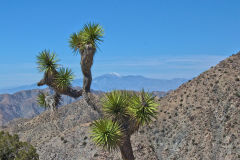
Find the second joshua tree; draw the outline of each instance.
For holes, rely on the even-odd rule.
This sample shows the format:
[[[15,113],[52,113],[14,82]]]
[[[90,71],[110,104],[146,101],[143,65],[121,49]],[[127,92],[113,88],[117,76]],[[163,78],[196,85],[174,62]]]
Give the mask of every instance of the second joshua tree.
[[[74,52],[77,52],[81,54],[81,62],[80,62],[83,75],[84,75],[83,84],[83,91],[88,92],[90,92],[90,88],[92,80],[91,68],[93,63],[93,58],[99,43],[103,41],[102,39],[103,37],[103,30],[101,26],[97,24],[90,23],[86,25],[85,25],[81,31],[77,33],[74,33],[71,35],[69,43],[70,43],[70,47],[72,48]]]

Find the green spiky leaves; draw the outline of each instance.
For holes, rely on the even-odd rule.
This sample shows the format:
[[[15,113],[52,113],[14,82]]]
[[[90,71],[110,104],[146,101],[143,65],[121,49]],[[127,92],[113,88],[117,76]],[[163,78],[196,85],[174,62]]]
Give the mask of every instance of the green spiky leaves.
[[[85,49],[82,47],[84,47],[83,42],[82,35],[81,37],[81,32],[77,33],[73,33],[70,37],[69,44],[70,42],[70,49],[71,47],[76,54],[78,51],[82,52],[81,50]]]
[[[45,51],[40,52],[38,56],[37,55],[37,60],[38,68],[40,72],[46,72],[55,70],[60,66],[56,63],[60,60],[58,60],[55,53],[49,53],[51,52],[47,50],[43,50]]]
[[[106,116],[111,117],[117,119],[127,115],[127,111],[129,96],[127,92],[125,91],[113,91],[111,92],[106,94],[104,98],[102,99],[103,109],[103,110],[106,115]]]
[[[57,88],[64,90],[65,89],[70,86],[72,81],[73,81],[74,77],[72,70],[67,68],[60,68],[54,82]]]
[[[156,104],[152,95],[143,91],[141,93],[137,93],[125,91],[111,91],[113,92],[106,93],[102,100],[102,105],[104,116],[109,119],[102,119],[94,122],[92,128],[93,136],[93,140],[97,145],[102,146],[110,150],[115,149],[121,140],[125,136],[133,135],[132,134],[139,129],[139,127],[152,121],[152,119],[156,117],[157,112],[156,112],[158,104]]]
[[[50,51],[45,50],[41,52],[40,52],[38,56],[37,55],[37,60],[39,71],[44,71],[46,74],[45,75],[47,79],[51,79],[53,80],[52,84],[58,89],[64,90],[68,87],[71,86],[71,82],[73,81],[74,77],[72,70],[68,68],[63,68],[63,67],[59,69],[59,67],[60,65],[56,63],[59,61],[56,57],[56,54],[54,53],[50,53]]]
[[[85,44],[91,44],[96,47],[97,44],[101,42],[103,42],[103,38],[102,40],[104,34],[104,30],[103,29],[99,24],[90,23],[85,25],[84,24],[83,30],[81,35],[82,35],[84,45]]]
[[[121,143],[121,138],[122,140],[123,133],[119,124],[110,120],[104,119],[99,119],[101,120],[94,121],[92,124],[92,138],[95,143],[100,146],[110,151],[112,150],[116,150],[118,145]]]
[[[143,91],[139,94],[141,95],[136,95],[131,98],[131,102],[129,108],[129,113],[138,123],[138,125],[142,125],[147,124],[152,121],[153,118],[156,118],[156,113],[158,104],[156,103],[155,102],[154,97],[148,93],[147,93]]]
[[[38,95],[37,100],[37,102],[40,106],[45,108],[45,110],[48,106],[46,100],[46,98],[47,94],[45,94],[42,92],[41,91]]]
[[[91,44],[93,48],[95,48],[96,49],[100,43],[101,42],[103,42],[103,38],[104,32],[103,28],[98,24],[93,23],[89,23],[85,25],[84,26],[80,32],[74,33],[70,36],[70,41],[69,39],[70,46],[73,50],[75,52],[79,52],[81,53],[84,49],[85,45],[87,45]]]
[[[143,91],[139,94],[130,94],[129,92],[125,91],[113,91],[111,92],[106,94],[102,101],[103,106],[103,110],[107,117],[114,119],[120,119],[123,117],[127,117],[127,116],[131,117],[138,122],[138,125],[143,125],[150,122],[155,117],[158,104],[154,102],[154,97],[150,94]]]

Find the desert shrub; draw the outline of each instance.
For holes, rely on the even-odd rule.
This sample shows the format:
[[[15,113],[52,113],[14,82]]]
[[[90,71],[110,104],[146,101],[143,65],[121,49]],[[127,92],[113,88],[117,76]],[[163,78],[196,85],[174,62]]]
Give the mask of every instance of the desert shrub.
[[[36,149],[30,144],[26,142],[23,142],[19,141],[19,139],[18,135],[11,135],[7,132],[0,131],[0,159],[3,160],[37,160],[39,159],[39,155],[36,153]]]

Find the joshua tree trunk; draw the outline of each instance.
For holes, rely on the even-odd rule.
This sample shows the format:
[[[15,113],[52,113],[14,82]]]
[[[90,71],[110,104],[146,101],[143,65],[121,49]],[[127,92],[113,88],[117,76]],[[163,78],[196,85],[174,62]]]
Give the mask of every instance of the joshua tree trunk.
[[[83,90],[86,92],[90,92],[90,90],[92,79],[91,69],[93,62],[93,58],[94,54],[96,51],[96,50],[90,43],[89,45],[85,45],[85,48],[82,54],[81,55],[81,66],[82,72],[84,76],[83,83]]]
[[[128,135],[125,137],[124,138],[122,143],[119,147],[121,152],[122,158],[124,160],[133,160],[135,159],[133,153],[132,147],[130,139],[130,136]]]
[[[84,78],[83,81],[83,90],[86,92],[90,92],[90,88],[92,80],[91,69],[90,67],[90,70],[84,69],[86,70],[82,69],[83,71]],[[82,68],[84,68],[83,66]]]

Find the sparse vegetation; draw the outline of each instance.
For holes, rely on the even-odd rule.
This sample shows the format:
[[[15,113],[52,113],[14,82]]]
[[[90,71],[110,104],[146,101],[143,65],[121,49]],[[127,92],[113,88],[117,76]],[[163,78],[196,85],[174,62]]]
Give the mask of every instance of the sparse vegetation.
[[[240,92],[236,92],[235,95],[238,97],[240,97]]]
[[[0,131],[0,159],[3,160],[38,160],[39,158],[38,153],[37,155],[36,150],[33,146],[26,142],[23,142],[19,141],[19,137],[16,135],[11,135],[7,132]]]

